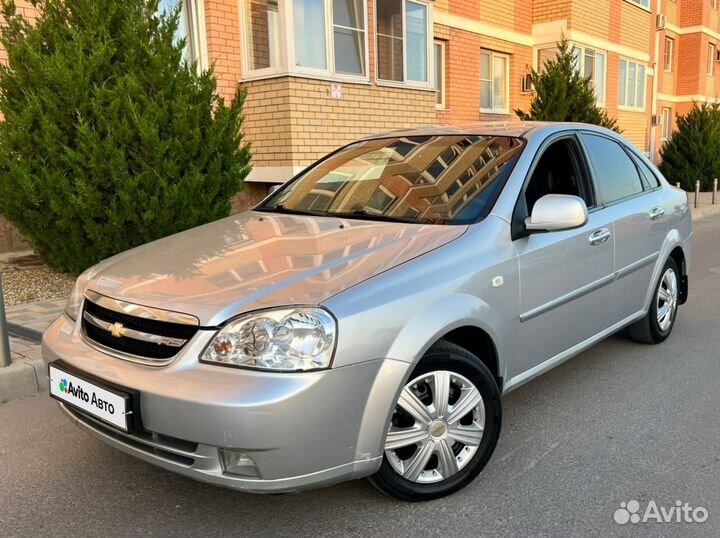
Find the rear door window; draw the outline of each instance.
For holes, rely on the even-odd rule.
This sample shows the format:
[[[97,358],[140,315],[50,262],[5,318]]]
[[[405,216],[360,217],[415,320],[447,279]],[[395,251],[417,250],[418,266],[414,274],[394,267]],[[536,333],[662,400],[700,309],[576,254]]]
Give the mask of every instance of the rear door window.
[[[660,186],[660,182],[658,178],[646,164],[639,158],[633,156],[633,159],[636,163],[640,171],[642,178],[644,186],[648,190],[656,188]]]
[[[643,184],[637,168],[629,156],[620,144],[606,137],[584,133],[582,138],[595,174],[596,189],[602,202],[608,204],[639,193],[643,192]]]

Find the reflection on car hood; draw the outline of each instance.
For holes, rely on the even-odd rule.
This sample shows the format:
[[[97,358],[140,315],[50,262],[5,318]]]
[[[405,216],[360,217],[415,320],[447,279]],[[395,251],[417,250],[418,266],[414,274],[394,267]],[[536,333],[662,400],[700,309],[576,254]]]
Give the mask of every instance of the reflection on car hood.
[[[90,279],[87,288],[111,297],[138,304],[192,314],[198,317],[202,325],[217,325],[240,313],[261,308],[293,304],[319,304],[330,297],[362,281],[450,242],[464,233],[466,226],[437,226],[251,212],[247,212],[177,234],[120,254],[101,263]]]

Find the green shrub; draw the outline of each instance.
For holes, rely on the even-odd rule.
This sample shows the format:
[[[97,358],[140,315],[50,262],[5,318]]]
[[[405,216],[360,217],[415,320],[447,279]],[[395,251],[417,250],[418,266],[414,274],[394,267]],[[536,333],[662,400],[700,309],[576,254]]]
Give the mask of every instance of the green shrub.
[[[524,121],[543,121],[580,122],[598,125],[620,132],[615,119],[609,118],[604,110],[597,106],[592,82],[581,75],[576,67],[572,49],[564,37],[557,45],[558,53],[556,57],[545,61],[540,71],[532,70],[530,76],[534,89],[529,112],[518,109],[514,112]]]
[[[695,190],[695,180],[701,180],[701,190],[711,190],[713,178],[720,177],[720,104],[716,103],[709,104],[705,103],[699,105],[695,103],[687,115],[677,115],[677,129],[661,147],[660,154],[662,161],[660,169],[663,174],[672,183],[680,182],[682,187],[687,190]]]
[[[179,23],[179,7],[168,15],[157,16],[158,0],[31,0],[41,16],[32,23],[17,12],[12,0],[0,0],[4,22],[0,30],[0,42],[8,53],[8,65],[0,68],[0,110],[5,118],[0,124],[0,210],[30,242],[37,253],[56,269],[77,272],[117,252],[230,214],[230,200],[241,188],[249,169],[250,150],[242,135],[244,93],[239,90],[229,105],[218,96],[212,71],[198,73],[196,66],[183,61],[183,43],[173,38]]]

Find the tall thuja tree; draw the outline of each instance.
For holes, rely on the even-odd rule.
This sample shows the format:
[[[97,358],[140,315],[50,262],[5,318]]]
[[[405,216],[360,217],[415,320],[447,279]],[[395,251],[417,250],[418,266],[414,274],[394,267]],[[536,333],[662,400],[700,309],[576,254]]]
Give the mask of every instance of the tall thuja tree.
[[[712,179],[720,176],[720,117],[720,104],[714,103],[710,104],[706,103],[700,104],[695,103],[687,114],[677,116],[677,129],[661,148],[660,153],[662,161],[660,168],[661,172],[673,183],[678,182],[687,190],[693,190],[695,186],[695,181],[700,180],[702,190],[708,190],[712,188]]]
[[[564,37],[557,45],[558,53],[556,57],[545,61],[540,71],[532,70],[530,76],[534,89],[529,112],[525,112],[519,109],[515,111],[519,119],[537,121],[563,121],[588,123],[603,126],[618,131],[616,120],[609,118],[606,111],[597,106],[592,81],[582,76],[577,68],[572,48]]]
[[[8,64],[0,68],[0,167],[0,209],[48,263],[57,269],[77,272],[117,252],[230,214],[231,198],[240,190],[249,171],[250,150],[242,135],[244,93],[239,90],[229,104],[218,95],[213,71],[198,72],[195,65],[183,61],[184,43],[175,38],[181,6],[166,15],[158,15],[158,0],[30,0],[39,15],[35,21],[26,20],[16,9],[13,0],[0,0],[3,20],[0,29],[0,42],[7,52]]]

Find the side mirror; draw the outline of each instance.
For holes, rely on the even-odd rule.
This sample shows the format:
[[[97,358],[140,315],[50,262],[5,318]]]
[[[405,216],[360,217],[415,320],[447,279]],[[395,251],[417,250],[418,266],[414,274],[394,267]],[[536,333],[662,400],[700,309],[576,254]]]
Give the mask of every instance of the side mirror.
[[[278,190],[282,185],[280,184],[273,184],[275,185],[271,185],[268,189],[268,195],[272,194]]]
[[[579,197],[572,195],[549,194],[541,197],[534,205],[531,216],[526,219],[525,226],[527,231],[556,231],[577,228],[586,224],[588,220],[588,214],[585,202]]]

